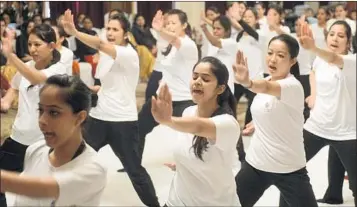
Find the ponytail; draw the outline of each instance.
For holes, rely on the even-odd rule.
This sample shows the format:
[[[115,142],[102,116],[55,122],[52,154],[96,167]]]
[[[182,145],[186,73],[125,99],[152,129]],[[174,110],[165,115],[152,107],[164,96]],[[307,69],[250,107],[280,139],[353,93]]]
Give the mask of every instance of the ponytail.
[[[298,61],[296,61],[296,63],[291,67],[290,72],[296,79],[300,81],[300,70]]]
[[[224,114],[227,114],[232,115],[236,120],[236,115],[237,103],[235,98],[227,84],[224,92],[218,96],[218,103],[219,107],[216,110],[211,116],[212,117]],[[208,143],[207,138],[199,136],[194,136],[193,141],[192,147],[194,151],[195,156],[201,160],[203,161],[202,155],[204,151],[207,151],[208,147]]]

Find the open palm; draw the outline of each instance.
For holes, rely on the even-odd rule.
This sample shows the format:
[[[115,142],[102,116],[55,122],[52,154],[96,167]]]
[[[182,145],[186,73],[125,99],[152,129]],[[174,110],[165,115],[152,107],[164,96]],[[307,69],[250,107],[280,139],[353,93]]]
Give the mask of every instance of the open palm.
[[[155,31],[160,31],[163,27],[164,23],[164,19],[163,14],[161,10],[160,10],[158,11],[157,11],[153,19],[152,24],[153,29],[157,30]]]
[[[247,62],[247,58],[245,58],[243,53],[242,51],[238,51],[236,57],[236,62],[233,66],[236,81],[237,81],[243,85],[249,85],[250,81],[248,66]]]
[[[314,48],[315,46],[316,48],[315,43],[312,32],[307,23],[303,23],[301,27],[301,32],[300,30],[301,35],[299,39],[300,45],[305,49],[310,50]]]
[[[14,43],[15,33],[14,31],[8,28],[6,28],[6,37],[2,38],[1,47],[1,51],[6,58],[10,53],[12,53],[12,47]]]
[[[75,25],[73,19],[73,13],[72,15],[71,10],[67,9],[64,14],[64,19],[63,17],[62,24],[64,29],[67,34],[71,35],[75,35],[76,31]]]
[[[172,100],[171,94],[167,85],[168,84],[164,84],[160,87],[159,92],[159,93],[157,97],[158,98],[152,97],[152,106],[151,108],[152,114],[155,120],[160,124],[165,124],[170,122],[171,121],[172,113],[173,113]]]

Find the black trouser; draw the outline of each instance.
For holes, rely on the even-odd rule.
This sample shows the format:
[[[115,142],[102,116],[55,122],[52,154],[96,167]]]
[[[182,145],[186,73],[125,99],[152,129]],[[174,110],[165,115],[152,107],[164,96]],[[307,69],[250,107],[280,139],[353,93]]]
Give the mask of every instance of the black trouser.
[[[336,153],[344,168],[347,172],[349,179],[349,188],[352,190],[355,204],[357,207],[356,198],[357,172],[357,140],[336,141],[323,138],[318,136],[311,133],[304,129],[304,141],[307,161],[314,157],[324,146],[329,145],[332,150],[328,153]],[[334,160],[329,160],[329,173],[328,177],[331,184],[342,188],[343,178],[341,180],[341,174],[344,174],[344,169],[342,173],[342,168],[340,165],[335,171],[333,163],[336,159]],[[333,191],[333,189],[327,189],[331,191],[326,194],[335,195],[339,193]]]
[[[307,171],[305,167],[301,169],[291,173],[271,173],[258,170],[253,167],[246,162],[243,162],[240,170],[236,177],[237,193],[241,203],[242,207],[252,207],[259,199],[263,194],[271,185],[275,185],[281,193],[283,199],[288,203],[290,207],[316,207],[318,206],[315,198]],[[280,199],[280,207],[282,203]]]
[[[248,89],[244,88],[241,84],[236,84],[235,82],[234,87],[234,94],[237,101],[237,103],[238,103],[241,97],[245,94],[247,99],[248,99],[248,106],[246,111],[245,122],[244,127],[250,122],[252,121],[252,117],[250,109],[251,105],[256,94]],[[243,140],[241,135],[237,143],[237,149],[239,156],[240,161],[243,161],[245,158],[245,154]]]
[[[128,175],[133,185],[133,186],[142,202],[147,206],[159,206],[158,198],[157,198],[154,186],[150,177],[145,168],[141,164],[138,154],[138,147],[139,143],[138,136],[138,125],[137,121],[119,122],[113,122],[100,120],[90,117],[85,124],[83,135],[86,142],[97,151],[107,144],[109,144],[115,154],[120,160]]]
[[[140,141],[139,148],[139,155],[140,161],[142,160],[142,156],[144,151],[145,141],[145,139],[146,135],[150,133],[158,124],[155,120],[151,112],[151,99],[149,99],[143,106],[138,116],[139,130],[139,143]],[[173,101],[173,116],[179,117],[182,116],[183,111],[188,107],[194,105],[193,101],[189,100],[185,101]]]
[[[305,100],[309,95],[310,97],[311,91],[309,77],[309,75],[301,75],[300,78],[300,83],[302,84],[304,92],[304,96]],[[309,118],[310,112],[310,110],[307,103],[305,101],[304,108],[304,113],[303,111],[305,121]]]
[[[156,95],[156,92],[159,86],[159,82],[162,78],[162,72],[156,71],[154,70],[151,75],[149,79],[145,93],[145,94],[146,101],[151,100],[151,97]]]
[[[345,172],[346,171],[336,151],[331,147],[329,148],[328,163],[328,187],[324,195],[323,199],[327,201],[331,200],[340,202],[341,204],[343,201],[343,197],[342,193],[344,180]]]
[[[28,146],[17,142],[11,138],[9,136],[0,147],[0,169],[12,171],[21,172],[23,171],[24,161],[26,150]],[[4,193],[0,193],[0,207],[5,207],[7,206],[5,194]]]

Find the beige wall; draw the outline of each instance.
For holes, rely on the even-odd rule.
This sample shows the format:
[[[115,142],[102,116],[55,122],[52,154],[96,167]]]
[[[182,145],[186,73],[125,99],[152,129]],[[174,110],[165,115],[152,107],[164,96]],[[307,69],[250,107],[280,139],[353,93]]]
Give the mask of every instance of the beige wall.
[[[197,30],[200,26],[200,15],[201,11],[204,11],[205,7],[205,2],[174,2],[173,4],[173,8],[180,9],[187,13],[189,24],[190,22],[191,26],[196,28]]]

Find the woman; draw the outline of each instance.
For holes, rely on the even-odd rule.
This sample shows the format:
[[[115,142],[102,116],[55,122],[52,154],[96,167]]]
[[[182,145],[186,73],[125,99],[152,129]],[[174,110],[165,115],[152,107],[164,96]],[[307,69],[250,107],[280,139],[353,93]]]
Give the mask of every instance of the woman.
[[[324,146],[329,145],[337,154],[348,174],[350,187],[353,193],[355,206],[356,205],[357,161],[356,148],[357,144],[356,139],[356,118],[355,114],[356,106],[356,54],[347,54],[351,43],[352,31],[348,24],[344,21],[336,21],[330,28],[326,40],[329,51],[324,50],[317,47],[313,39],[311,31],[306,24],[302,28],[303,33],[300,39],[302,47],[314,53],[317,57],[314,62],[311,78],[313,82],[311,96],[308,101],[310,106],[313,106],[310,112],[310,117],[306,122],[304,126],[304,139],[307,161],[314,157]],[[339,176],[335,177],[331,176],[334,172],[332,160],[329,160],[329,170],[331,174],[329,177],[329,182],[334,184],[339,181]]]
[[[267,17],[265,15],[266,9],[265,2],[258,2],[255,4],[255,8],[258,14],[258,22],[261,28],[265,26],[266,24],[267,26]]]
[[[134,18],[134,22],[131,31],[134,37],[137,44],[146,46],[150,51],[154,51],[154,48],[156,44],[156,40],[155,39],[152,35],[149,28],[146,25],[145,20],[143,16],[139,14],[136,14]]]
[[[320,48],[327,48],[326,41],[325,42],[327,32],[326,27],[327,21],[328,21],[330,17],[328,12],[328,8],[324,6],[321,6],[318,10],[317,14],[317,18],[318,22],[314,24],[311,24],[311,29],[313,33],[313,35],[316,41],[317,46]]]
[[[29,147],[26,151],[24,163],[24,171],[20,174],[7,171],[1,170],[1,192],[8,192],[15,193],[15,199],[14,206],[72,206],[76,205],[93,206],[98,206],[106,184],[106,170],[98,160],[96,152],[88,145],[83,141],[81,130],[84,122],[91,107],[91,93],[87,86],[77,77],[71,77],[67,75],[55,75],[48,78],[45,85],[40,91],[40,100],[38,105],[39,117],[38,124],[46,139],[37,142]]]
[[[355,35],[356,29],[356,22],[347,17],[349,16],[348,15],[347,4],[341,3],[340,3],[335,6],[334,18],[332,18],[326,23],[326,27],[327,31],[329,31],[331,26],[333,25],[333,23],[339,20],[346,21],[350,27],[351,29],[352,35]]]
[[[107,41],[103,41],[97,36],[93,36],[76,30],[71,11],[67,10],[64,15],[63,25],[67,34],[74,36],[82,42],[92,48],[100,51],[100,59],[98,65],[97,76],[100,80],[101,86],[92,87],[93,91],[98,94],[98,105],[90,110],[89,117],[84,128],[85,132],[84,137],[86,141],[94,150],[98,151],[108,143],[113,151],[120,160],[127,172],[135,190],[143,203],[147,206],[159,206],[159,204],[153,184],[150,177],[145,169],[141,165],[138,153],[138,119],[135,92],[139,77],[139,61],[137,53],[130,43],[127,38],[127,33],[130,28],[130,22],[122,15],[117,15],[111,16],[107,25]]]
[[[20,36],[17,37],[16,44],[16,53],[19,58],[21,58],[22,61],[25,62],[32,60],[32,58],[29,54],[28,47],[28,41],[29,35],[31,31],[35,26],[35,23],[31,20],[27,22],[27,24],[26,31],[23,31]]]
[[[14,33],[7,29],[8,37],[2,40],[2,54],[17,68],[17,73],[12,80],[11,87],[7,92],[5,97],[1,98],[1,111],[7,111],[17,95],[19,97],[18,104],[18,111],[12,129],[10,137],[5,140],[1,147],[2,156],[0,156],[0,168],[6,170],[21,172],[23,168],[23,163],[27,147],[44,138],[44,136],[37,124],[38,118],[37,106],[39,102],[39,91],[43,83],[51,76],[57,74],[62,74],[66,73],[64,65],[60,61],[60,54],[55,48],[56,36],[54,31],[50,26],[42,24],[34,27],[29,34],[28,46],[29,52],[33,59],[29,62],[25,63],[14,54],[11,49]],[[0,194],[0,200],[4,199],[6,205],[4,194]]]
[[[266,54],[268,50],[268,45],[271,39],[276,36],[282,34],[289,34],[290,30],[288,26],[283,26],[282,19],[283,12],[284,12],[282,7],[276,4],[273,4],[269,6],[267,14],[267,25],[261,28],[260,29],[260,40],[259,40],[262,44],[262,54]],[[269,75],[269,73],[267,65],[265,65],[265,61],[263,56],[262,60],[262,64],[264,72],[264,77],[270,76]]]
[[[190,94],[189,83],[192,72],[191,70],[198,60],[198,50],[196,45],[193,40],[189,37],[190,31],[186,13],[180,10],[174,9],[167,12],[167,25],[165,30],[164,27],[164,18],[162,12],[159,10],[156,14],[152,22],[152,26],[162,39],[169,43],[170,43],[163,54],[166,58],[161,62],[163,65],[162,76],[162,82],[167,83],[172,94],[173,106],[173,116],[181,116],[184,109],[189,106],[193,105],[192,98]],[[159,124],[154,119],[151,112],[151,101],[147,101],[143,106],[139,114],[139,135],[140,143],[139,152],[140,160],[142,159],[145,143],[145,136],[152,131],[154,127]]]
[[[201,21],[202,21],[209,25],[208,29],[210,32],[211,34],[213,30],[213,21],[220,16],[220,14],[217,7],[210,7],[206,9],[206,13],[202,11],[201,16]],[[205,35],[203,35],[201,51],[201,57],[211,56],[217,52],[218,48],[214,47],[208,40]]]
[[[243,55],[240,51],[237,56],[237,62],[235,66],[236,78],[243,86],[258,94],[254,98],[251,108],[252,116],[255,129],[251,142],[246,155],[246,162],[243,163],[241,169],[236,177],[237,191],[242,206],[249,207],[254,205],[259,199],[267,188],[274,184],[280,191],[283,198],[279,201],[281,207],[284,199],[291,206],[302,206],[317,207],[317,205],[307,172],[302,131],[304,122],[303,112],[304,108],[304,92],[299,80],[299,67],[296,59],[299,52],[299,43],[289,35],[283,34],[273,38],[268,45],[268,52],[266,56],[266,64],[271,75],[265,79],[261,80],[250,80],[248,67]]]
[[[228,86],[228,80],[229,74],[225,65],[220,61],[213,57],[205,57],[198,62],[194,67],[190,87],[193,101],[197,105],[186,108],[183,113],[183,117],[175,117],[171,115],[173,110],[171,94],[167,85],[165,84],[160,87],[157,98],[152,97],[152,114],[157,122],[180,132],[178,139],[179,143],[174,151],[175,167],[176,172],[173,179],[168,199],[165,205],[169,206],[239,206],[239,201],[235,191],[234,176],[232,172],[232,166],[235,161],[235,155],[236,151],[235,147],[240,131],[239,125],[236,119],[236,104],[235,99]]]
[[[65,39],[67,36],[62,26],[52,26],[56,34],[56,38],[57,40],[56,45],[56,49],[60,52],[61,56],[61,60],[60,61],[65,65],[66,69],[66,73],[71,76],[72,74],[72,68],[74,56],[74,53],[64,45],[67,44],[68,47],[68,44],[66,39]]]
[[[92,56],[98,52],[97,50],[88,46],[80,40],[77,38],[75,39],[76,43],[77,50],[74,52],[77,58],[78,57],[82,62],[86,62],[85,56]],[[83,19],[83,27],[78,29],[78,31],[79,31],[86,34],[94,36],[98,36],[97,32],[93,30],[93,24],[91,19],[88,16]]]

